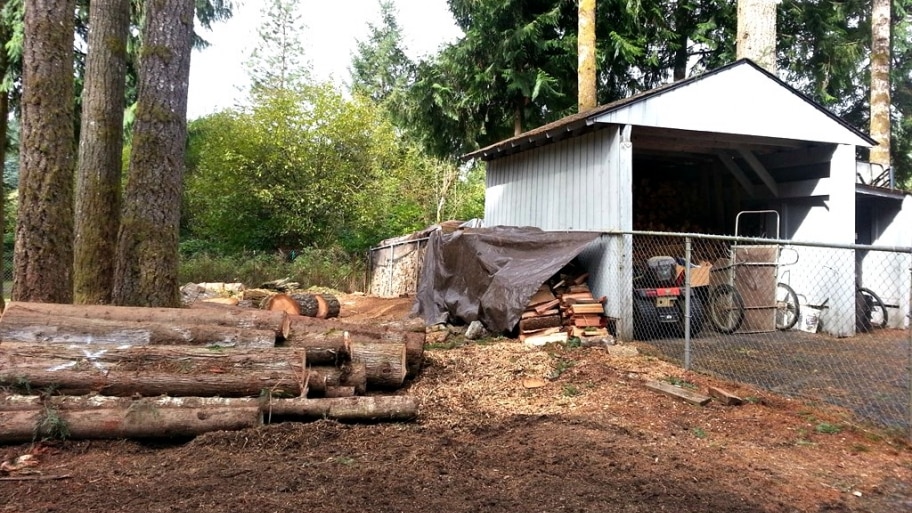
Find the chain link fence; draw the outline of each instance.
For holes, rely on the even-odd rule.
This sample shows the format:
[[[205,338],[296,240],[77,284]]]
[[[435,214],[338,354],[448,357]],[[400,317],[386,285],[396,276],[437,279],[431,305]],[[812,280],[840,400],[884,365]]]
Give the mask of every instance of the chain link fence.
[[[645,350],[690,369],[791,396],[844,408],[860,421],[912,433],[912,332],[909,318],[912,289],[912,251],[908,248],[819,244],[767,239],[672,234],[653,232],[629,232],[609,236],[629,241],[633,264],[633,337],[641,342]]]

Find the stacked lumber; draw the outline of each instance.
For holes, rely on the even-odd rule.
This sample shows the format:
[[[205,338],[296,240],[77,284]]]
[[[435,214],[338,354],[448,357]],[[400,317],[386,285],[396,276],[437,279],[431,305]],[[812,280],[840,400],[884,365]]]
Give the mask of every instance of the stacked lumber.
[[[391,328],[340,323],[335,320],[289,315],[286,311],[253,309],[214,303],[205,308],[155,308],[10,302],[0,318],[0,388],[31,397],[45,409],[50,405],[99,403],[116,404],[102,413],[75,408],[67,415],[80,426],[96,418],[98,438],[129,432],[141,436],[196,435],[200,429],[227,429],[231,426],[247,427],[250,411],[285,417],[308,419],[316,415],[355,421],[398,420],[414,417],[418,405],[412,397],[388,395],[422,370],[424,335]],[[22,423],[36,420],[37,411],[5,416],[6,407],[0,395],[0,442],[19,441],[19,434],[41,431],[34,421],[26,430]],[[132,425],[143,419],[130,416],[131,428],[123,427],[131,411],[150,405],[149,398],[186,398],[179,402],[152,405],[166,413],[148,418],[149,425]],[[224,421],[194,422],[195,414]],[[79,438],[92,431],[79,427]],[[227,400],[215,407],[212,398]],[[150,427],[163,420],[160,431]]]
[[[605,298],[595,298],[586,283],[588,272],[570,274],[560,273],[553,279],[543,284],[530,300],[519,322],[519,339],[529,345],[542,345],[555,342],[565,342],[574,337],[582,340],[591,339],[601,339],[609,336],[609,320],[605,315],[604,304]]]

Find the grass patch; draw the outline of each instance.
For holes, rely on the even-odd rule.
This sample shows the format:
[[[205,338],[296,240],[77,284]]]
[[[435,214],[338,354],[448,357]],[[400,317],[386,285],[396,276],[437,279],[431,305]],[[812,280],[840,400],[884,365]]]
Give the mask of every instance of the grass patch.
[[[445,342],[425,344],[425,350],[448,350],[453,349],[462,345],[459,341],[449,341]]]
[[[697,385],[682,378],[674,376],[665,376],[664,380],[672,385],[693,390],[699,389]]]
[[[695,427],[691,429],[691,432],[696,438],[700,439],[704,439],[708,436],[705,430],[699,427]]]
[[[574,397],[580,395],[581,391],[577,387],[573,385],[567,384],[562,387],[562,394],[567,397]]]
[[[842,428],[838,425],[826,422],[821,422],[815,425],[815,431],[823,434],[837,434],[841,432]]]

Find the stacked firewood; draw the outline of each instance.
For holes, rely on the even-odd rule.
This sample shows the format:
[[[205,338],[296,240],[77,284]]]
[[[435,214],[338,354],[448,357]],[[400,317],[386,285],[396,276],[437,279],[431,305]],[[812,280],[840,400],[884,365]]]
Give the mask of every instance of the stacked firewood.
[[[421,370],[425,335],[391,328],[352,324],[273,311],[211,304],[204,308],[155,308],[10,302],[0,319],[0,388],[20,395],[0,395],[0,443],[26,441],[37,435],[54,435],[49,417],[66,426],[67,436],[85,438],[191,435],[214,429],[240,429],[277,416],[289,420],[327,417],[352,421],[403,420],[415,417],[418,405],[413,397],[390,394]]]
[[[604,305],[605,298],[595,298],[586,283],[589,274],[584,272],[570,275],[560,273],[555,279],[543,284],[530,300],[519,322],[519,339],[530,345],[542,345],[555,342],[566,342],[572,337],[583,341],[604,339],[609,336],[609,319],[605,316]]]

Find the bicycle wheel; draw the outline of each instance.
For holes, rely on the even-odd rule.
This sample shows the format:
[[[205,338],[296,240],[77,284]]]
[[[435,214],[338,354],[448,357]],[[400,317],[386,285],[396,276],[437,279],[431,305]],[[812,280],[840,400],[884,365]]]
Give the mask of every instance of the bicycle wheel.
[[[864,307],[863,312],[857,312],[865,315],[864,325],[874,328],[885,328],[888,321],[888,316],[886,308],[883,302],[876,293],[869,289],[864,287],[860,287],[856,290],[863,299]]]
[[[800,316],[800,308],[797,295],[793,289],[787,284],[781,282],[777,284],[776,297],[776,328],[779,330],[787,330],[792,328],[797,323]]]
[[[714,288],[710,294],[709,305],[709,313],[710,319],[716,330],[722,333],[729,334],[737,330],[742,324],[744,317],[744,305],[743,300],[735,288],[727,284],[723,284]]]

